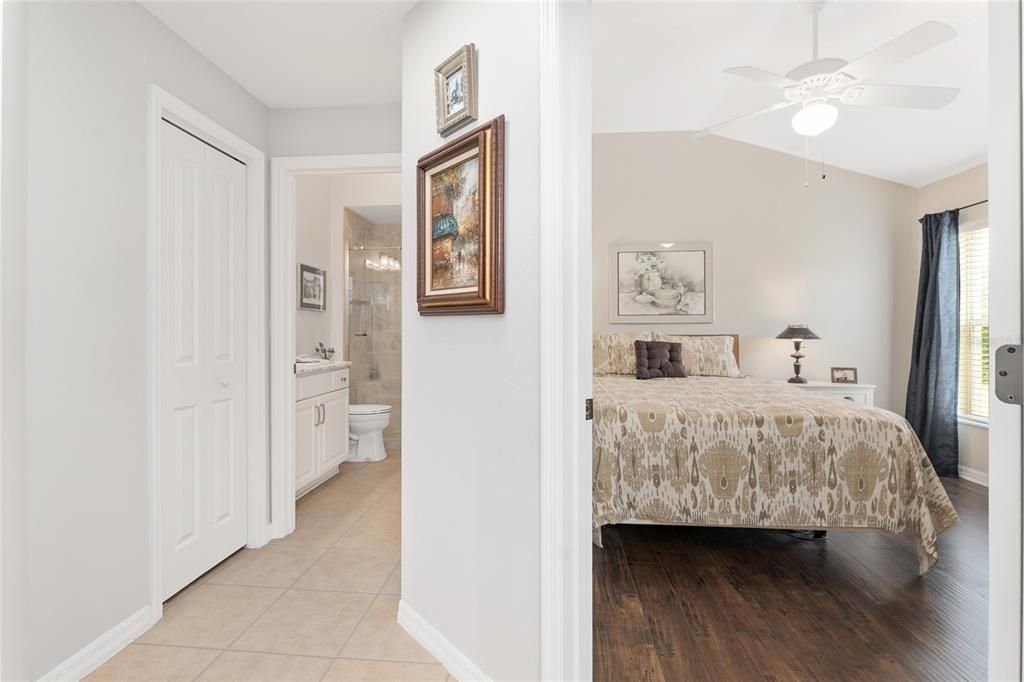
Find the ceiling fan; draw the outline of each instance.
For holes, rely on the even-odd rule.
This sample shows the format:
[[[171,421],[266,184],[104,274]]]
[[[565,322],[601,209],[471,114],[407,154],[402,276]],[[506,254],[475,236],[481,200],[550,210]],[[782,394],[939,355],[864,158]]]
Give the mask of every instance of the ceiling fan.
[[[733,123],[767,113],[800,105],[792,120],[792,128],[799,134],[810,137],[823,133],[836,123],[840,112],[835,103],[843,105],[939,109],[951,103],[959,93],[959,88],[906,85],[884,85],[864,82],[880,72],[948,41],[956,36],[954,29],[947,24],[936,21],[927,21],[851,63],[839,58],[818,58],[818,33],[819,14],[825,2],[808,3],[813,16],[812,60],[793,69],[783,76],[752,66],[743,66],[726,69],[726,73],[781,89],[782,101],[715,125],[697,133],[706,134]]]

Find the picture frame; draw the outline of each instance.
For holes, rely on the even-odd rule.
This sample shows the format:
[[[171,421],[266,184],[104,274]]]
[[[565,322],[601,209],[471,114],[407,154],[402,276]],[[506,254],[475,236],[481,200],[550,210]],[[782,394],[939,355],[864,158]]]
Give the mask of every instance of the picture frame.
[[[504,312],[504,186],[505,117],[500,116],[457,138],[419,159],[417,166],[417,305],[420,315],[500,314]]]
[[[478,116],[478,102],[476,56],[476,44],[468,43],[460,48],[435,69],[435,99],[437,126],[437,132],[443,137],[476,120]]]
[[[297,288],[298,300],[298,308],[302,310],[326,311],[326,300],[327,290],[326,283],[327,271],[301,263],[298,267],[298,284]]]
[[[709,323],[714,321],[713,243],[709,242],[676,242],[668,240],[662,242],[616,243],[609,246],[609,322],[614,324]]]
[[[831,376],[831,382],[835,384],[858,384],[858,373],[857,368],[847,367],[832,367],[830,372]]]

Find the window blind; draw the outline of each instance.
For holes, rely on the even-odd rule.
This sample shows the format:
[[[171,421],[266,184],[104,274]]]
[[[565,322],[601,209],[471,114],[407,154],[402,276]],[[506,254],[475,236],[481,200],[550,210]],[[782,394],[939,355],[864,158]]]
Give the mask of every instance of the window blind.
[[[989,413],[989,325],[988,312],[989,290],[989,231],[988,226],[961,231],[959,237],[960,289],[960,309],[959,313],[960,331],[958,398],[960,414],[987,420]]]

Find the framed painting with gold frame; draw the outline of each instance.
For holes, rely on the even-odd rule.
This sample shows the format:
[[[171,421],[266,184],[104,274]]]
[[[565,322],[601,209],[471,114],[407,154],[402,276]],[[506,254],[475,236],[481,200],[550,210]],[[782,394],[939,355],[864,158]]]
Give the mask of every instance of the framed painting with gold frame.
[[[504,116],[500,116],[462,135],[420,159],[417,168],[417,302],[420,315],[499,314],[504,313]]]

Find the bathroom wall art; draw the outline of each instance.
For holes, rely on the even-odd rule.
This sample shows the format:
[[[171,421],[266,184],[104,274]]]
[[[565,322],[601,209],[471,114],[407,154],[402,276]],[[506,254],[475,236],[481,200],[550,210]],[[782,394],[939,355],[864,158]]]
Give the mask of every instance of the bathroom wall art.
[[[326,311],[326,271],[304,264],[299,264],[299,273],[298,292],[299,298],[298,305],[300,309]]]

